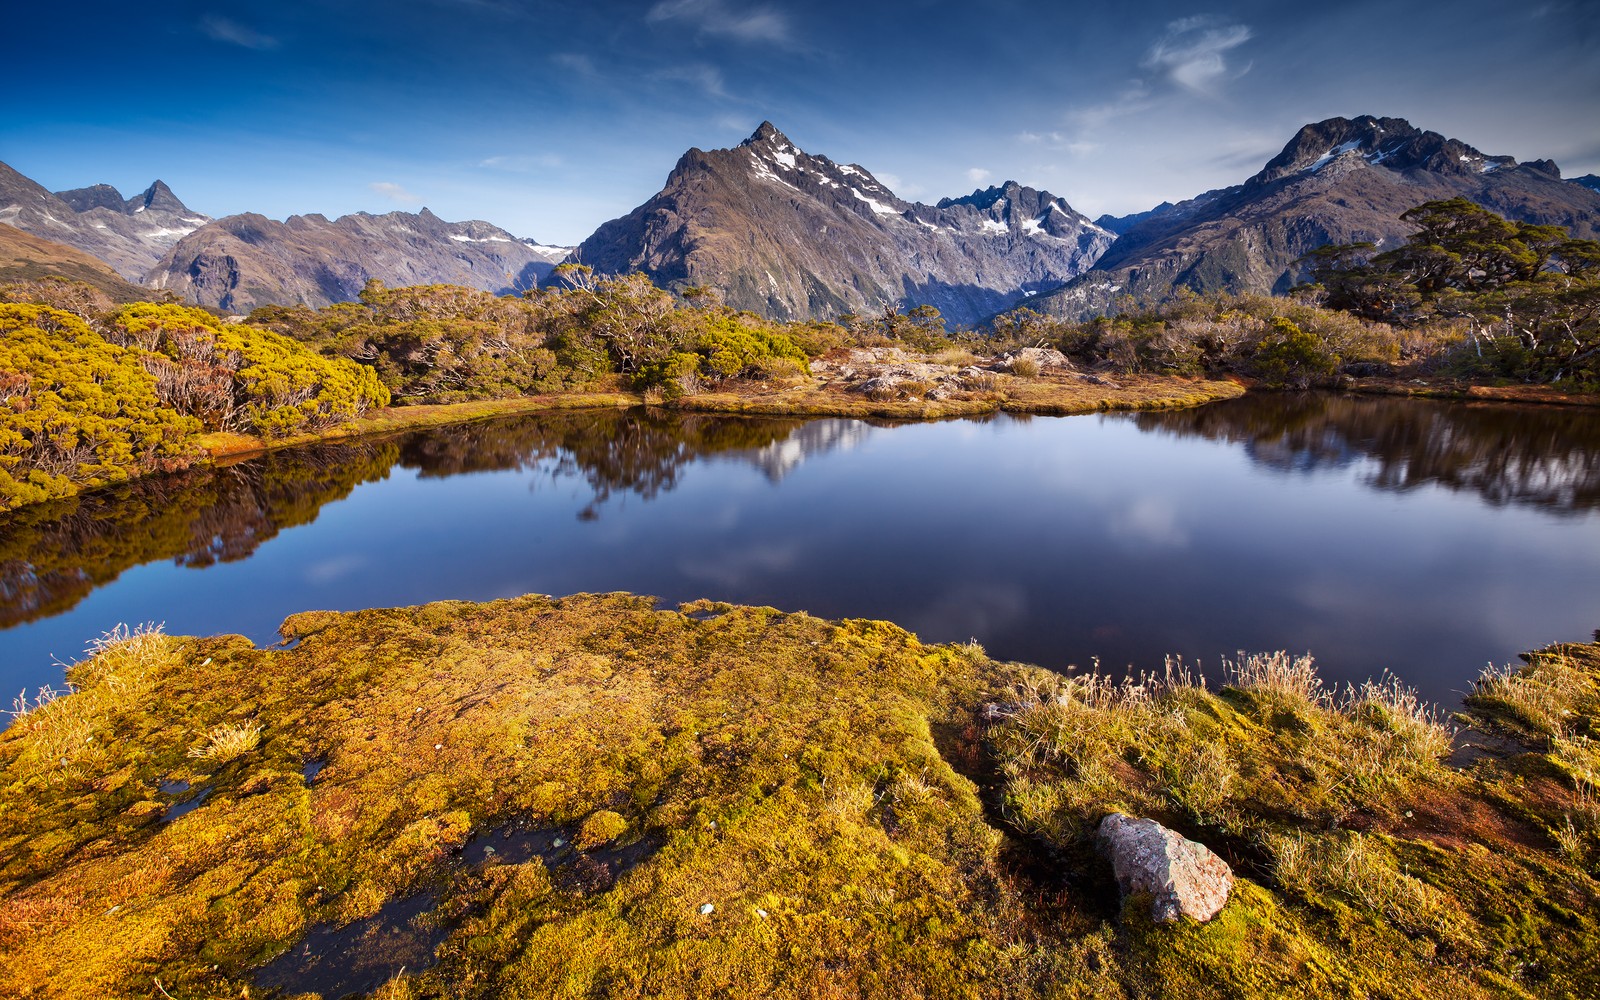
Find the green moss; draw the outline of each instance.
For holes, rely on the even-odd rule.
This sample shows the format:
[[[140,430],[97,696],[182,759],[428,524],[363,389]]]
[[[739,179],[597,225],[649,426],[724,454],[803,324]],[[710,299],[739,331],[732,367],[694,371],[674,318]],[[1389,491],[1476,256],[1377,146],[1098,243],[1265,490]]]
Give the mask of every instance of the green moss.
[[[432,966],[408,969],[373,995],[479,997],[546,996],[1580,996],[1595,979],[1600,890],[1580,862],[1548,842],[1530,819],[1572,802],[1560,768],[1533,779],[1503,762],[1462,773],[1406,750],[1430,745],[1369,697],[1333,706],[1289,663],[1239,674],[1238,686],[1216,695],[1172,677],[1139,691],[990,662],[975,646],[928,646],[895,625],[698,602],[674,613],[627,594],[295,615],[282,628],[295,648],[259,650],[242,638],[120,637],[72,672],[80,691],[24,714],[0,740],[0,994],[19,997],[150,996],[156,978],[173,997],[240,995],[263,965],[320,930],[386,914],[389,901],[415,898],[441,936]],[[1230,857],[1240,876],[1232,901],[1212,923],[1152,926],[1136,903],[1122,909],[1087,832],[1113,806],[1157,815]],[[487,856],[476,836],[510,828],[538,832],[568,853]],[[985,731],[980,707],[995,700],[1023,706],[1011,720]],[[168,822],[169,806],[205,801]],[[256,733],[215,752],[228,733]]]

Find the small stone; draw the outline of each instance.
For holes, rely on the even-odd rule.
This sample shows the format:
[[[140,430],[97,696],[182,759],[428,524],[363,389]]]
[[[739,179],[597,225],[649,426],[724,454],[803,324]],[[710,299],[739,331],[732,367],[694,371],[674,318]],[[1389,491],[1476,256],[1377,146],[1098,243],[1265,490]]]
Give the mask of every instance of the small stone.
[[[442,750],[442,744],[435,744],[434,748],[437,752],[437,750]]]
[[[1135,818],[1113,812],[1100,823],[1098,840],[1103,854],[1109,856],[1122,897],[1144,892],[1152,896],[1152,918],[1159,923],[1175,922],[1181,914],[1203,922],[1215,916],[1226,903],[1234,879],[1230,866],[1203,844],[1188,840],[1153,820]]]
[[[763,919],[767,919],[768,915],[767,911],[761,908],[757,908],[755,912],[756,912],[757,916]]]
[[[708,902],[701,905],[698,911],[700,915],[705,916],[712,914],[715,909],[714,904]]]
[[[560,848],[564,846],[565,842],[563,838],[557,837],[552,842],[552,846],[555,848]]]

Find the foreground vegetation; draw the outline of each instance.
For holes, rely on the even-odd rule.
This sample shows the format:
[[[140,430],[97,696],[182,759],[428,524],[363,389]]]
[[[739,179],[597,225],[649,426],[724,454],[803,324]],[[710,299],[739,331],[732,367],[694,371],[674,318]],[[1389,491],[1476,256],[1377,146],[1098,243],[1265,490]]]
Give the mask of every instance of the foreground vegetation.
[[[185,638],[144,630],[108,635],[70,674],[75,693],[30,699],[0,741],[0,992],[16,997],[301,995],[446,996],[1130,996],[1587,997],[1600,977],[1600,830],[1593,739],[1600,714],[1600,646],[1561,645],[1484,678],[1466,707],[1474,731],[1455,752],[1442,722],[1396,683],[1375,683],[1337,695],[1321,687],[1309,662],[1278,655],[1242,659],[1214,692],[1179,665],[1138,681],[1056,675],[988,659],[977,646],[927,646],[893,625],[700,603],[664,612],[642,597],[578,596],[290,617],[282,629],[293,648],[257,649],[241,637]],[[1240,876],[1227,907],[1209,924],[1153,925],[1137,900],[1122,907],[1089,833],[1113,809],[1155,817],[1222,853]]]

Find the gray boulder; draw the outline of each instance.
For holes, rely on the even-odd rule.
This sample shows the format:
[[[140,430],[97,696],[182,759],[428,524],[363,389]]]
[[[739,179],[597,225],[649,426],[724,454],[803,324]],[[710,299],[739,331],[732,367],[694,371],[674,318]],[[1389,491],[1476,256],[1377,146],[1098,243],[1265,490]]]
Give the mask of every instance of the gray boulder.
[[[1123,898],[1136,893],[1148,893],[1152,898],[1152,918],[1159,923],[1175,922],[1181,914],[1204,923],[1224,907],[1233,883],[1233,874],[1229,865],[1205,846],[1189,840],[1153,820],[1133,818],[1116,812],[1103,819],[1098,832],[1100,851],[1110,859]]]

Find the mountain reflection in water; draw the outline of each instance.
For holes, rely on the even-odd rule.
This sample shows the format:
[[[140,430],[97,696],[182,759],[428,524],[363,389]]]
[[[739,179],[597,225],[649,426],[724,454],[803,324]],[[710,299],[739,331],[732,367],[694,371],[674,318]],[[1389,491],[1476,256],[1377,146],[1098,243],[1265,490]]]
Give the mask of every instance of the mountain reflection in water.
[[[1585,410],[1351,397],[1265,395],[1181,412],[945,421],[908,425],[691,414],[649,409],[565,411],[280,452],[222,469],[144,481],[0,518],[0,680],[17,688],[59,682],[58,659],[116,623],[164,619],[174,633],[240,632],[261,643],[292,612],[624,589],[672,602],[702,598],[893,621],[933,641],[979,640],[995,655],[1048,666],[1158,667],[1165,653],[1214,659],[1242,648],[1313,650],[1330,682],[1358,681],[1391,668],[1434,699],[1451,699],[1483,664],[1553,640],[1585,638],[1595,626],[1600,576],[1600,415]]]
[[[1274,395],[1262,394],[1186,410],[1127,415],[1143,430],[1241,444],[1253,461],[1284,473],[1345,466],[1365,459],[1374,463],[1362,480],[1378,491],[1408,491],[1431,485],[1476,494],[1491,505],[1524,505],[1559,515],[1577,515],[1600,508],[1600,412],[1576,407],[1486,404],[1320,394]]]
[[[94,493],[24,508],[0,519],[0,629],[65,612],[131,567],[166,559],[193,569],[243,560],[283,530],[314,521],[323,505],[346,498],[358,484],[385,479],[396,465],[432,479],[470,473],[538,469],[550,481],[579,479],[593,495],[577,516],[592,521],[613,493],[627,492],[648,500],[674,487],[685,465],[720,455],[752,465],[775,483],[808,455],[828,451],[870,432],[870,426],[853,422],[781,420],[638,410],[576,411],[455,426],[374,442],[324,444],[281,451],[219,469],[145,478]]]

